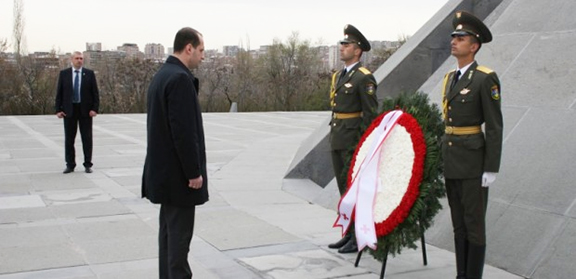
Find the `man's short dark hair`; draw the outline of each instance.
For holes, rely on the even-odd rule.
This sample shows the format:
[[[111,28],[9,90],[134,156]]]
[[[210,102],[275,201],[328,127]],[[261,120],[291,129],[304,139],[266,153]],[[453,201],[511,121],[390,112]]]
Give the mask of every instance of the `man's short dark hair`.
[[[186,46],[186,45],[191,44],[195,49],[200,43],[200,36],[202,36],[202,34],[198,32],[198,31],[194,29],[189,27],[185,27],[185,28],[180,29],[177,33],[175,37],[173,48],[173,51],[176,53],[183,51]]]
[[[475,53],[475,54],[478,53],[478,52],[480,49],[482,45],[481,41],[476,37],[474,36],[470,36],[472,43],[476,43],[478,44],[478,48]]]

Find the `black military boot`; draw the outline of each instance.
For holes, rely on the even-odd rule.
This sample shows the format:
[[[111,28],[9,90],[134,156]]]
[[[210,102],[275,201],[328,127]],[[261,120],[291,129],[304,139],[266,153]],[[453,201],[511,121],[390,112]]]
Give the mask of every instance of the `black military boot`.
[[[351,234],[346,234],[342,239],[335,243],[329,244],[328,247],[332,249],[338,249],[342,247],[347,243],[348,243],[351,237]]]
[[[468,241],[464,238],[456,238],[454,239],[455,245],[455,251],[456,261],[457,275],[456,279],[466,279],[466,270],[468,247]]]
[[[348,242],[337,251],[340,253],[353,253],[358,252],[357,242],[356,241],[356,237],[352,236]]]
[[[468,255],[468,259],[466,267],[467,267],[466,275],[467,275],[466,279],[481,279],[482,277],[484,264],[486,245],[476,245],[469,242]]]

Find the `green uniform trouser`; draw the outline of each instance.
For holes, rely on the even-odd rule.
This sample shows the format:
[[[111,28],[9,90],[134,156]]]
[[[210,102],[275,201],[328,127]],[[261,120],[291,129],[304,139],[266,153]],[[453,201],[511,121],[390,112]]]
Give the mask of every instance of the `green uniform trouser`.
[[[347,173],[344,173],[344,168],[347,164],[347,160],[350,160],[352,155],[353,155],[352,151],[346,150],[332,150],[331,153],[334,172],[336,179],[340,195],[341,197],[346,193],[347,187]]]
[[[485,226],[485,217],[488,199],[488,187],[481,187],[481,178],[473,179],[446,179],[446,187],[448,200],[450,207],[454,233],[457,274],[457,278],[482,279],[486,245]]]
[[[341,197],[346,193],[347,189],[347,173],[344,173],[344,168],[347,164],[347,160],[350,160],[353,154],[353,151],[347,150],[332,150],[331,152],[333,164],[333,167],[339,191]],[[354,231],[354,226],[350,226],[348,233],[353,235]]]
[[[488,187],[481,187],[481,177],[473,179],[445,179],[448,200],[450,208],[455,239],[465,239],[476,245],[486,245],[485,226],[485,217],[488,200]]]

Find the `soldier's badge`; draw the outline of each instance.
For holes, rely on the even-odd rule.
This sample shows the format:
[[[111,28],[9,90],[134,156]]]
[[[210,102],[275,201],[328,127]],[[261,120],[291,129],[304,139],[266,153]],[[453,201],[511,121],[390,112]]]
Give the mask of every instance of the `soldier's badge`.
[[[491,91],[491,95],[492,99],[497,100],[501,99],[500,98],[500,95],[498,86],[497,85],[493,85],[495,86],[492,86]]]
[[[462,89],[460,92],[460,94],[465,95],[469,93],[470,91],[470,89],[466,88]]]
[[[352,86],[352,84],[351,83],[347,83],[343,85],[347,88],[351,88]]]
[[[370,95],[373,95],[375,90],[375,85],[371,83],[370,83],[366,85],[366,93]]]

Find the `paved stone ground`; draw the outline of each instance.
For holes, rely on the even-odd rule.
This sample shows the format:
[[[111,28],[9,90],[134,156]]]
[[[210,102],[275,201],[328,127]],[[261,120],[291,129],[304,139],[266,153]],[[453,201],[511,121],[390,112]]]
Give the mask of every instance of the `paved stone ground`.
[[[157,225],[158,207],[140,198],[140,183],[146,143],[145,114],[103,115],[96,117],[94,124],[94,173],[86,175],[80,167],[73,173],[64,176],[63,123],[54,116],[0,116],[0,279],[51,278],[157,278]],[[341,255],[325,246],[338,238],[338,230],[331,227],[336,215],[334,211],[283,190],[283,184],[290,183],[290,189],[312,186],[306,181],[287,181],[283,178],[299,145],[330,115],[326,112],[269,112],[265,113],[216,113],[204,114],[209,167],[210,202],[198,208],[195,236],[192,241],[190,259],[195,278],[205,279],[220,278],[273,278],[280,279],[299,278],[379,278],[380,264],[365,253],[358,268],[354,267],[355,255]],[[421,250],[409,250],[388,261],[386,278],[454,278],[454,254],[427,244],[429,265],[423,266]],[[519,277],[487,265],[484,278],[514,279]],[[81,143],[77,138],[77,161],[81,162]]]

